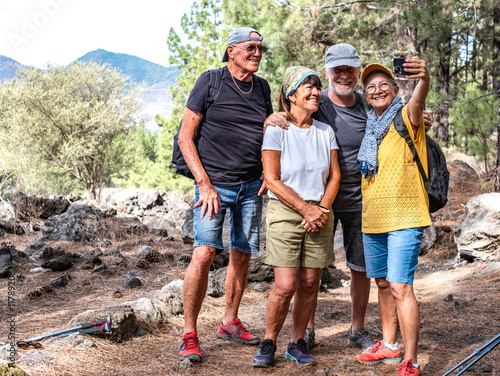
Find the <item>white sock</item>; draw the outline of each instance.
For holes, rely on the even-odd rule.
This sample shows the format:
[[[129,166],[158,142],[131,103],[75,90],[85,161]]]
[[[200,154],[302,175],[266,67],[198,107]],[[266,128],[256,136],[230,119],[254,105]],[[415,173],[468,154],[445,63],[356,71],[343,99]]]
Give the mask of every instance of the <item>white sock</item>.
[[[399,347],[398,343],[397,342],[394,344],[387,344],[384,340],[383,342],[384,346],[390,350],[392,351],[396,351]]]
[[[412,362],[413,367],[418,368],[419,368],[419,364],[418,363],[414,363]]]

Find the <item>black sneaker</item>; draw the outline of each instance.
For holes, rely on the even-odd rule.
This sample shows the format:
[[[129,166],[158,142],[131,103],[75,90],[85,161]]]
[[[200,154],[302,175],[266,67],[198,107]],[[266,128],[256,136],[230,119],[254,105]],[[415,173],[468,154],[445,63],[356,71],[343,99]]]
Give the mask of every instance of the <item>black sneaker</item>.
[[[272,366],[275,358],[276,346],[270,338],[260,342],[257,355],[254,358],[252,362],[252,366],[258,368],[266,368]]]
[[[286,354],[285,355],[285,359],[289,360],[294,361],[299,365],[304,366],[312,366],[318,364],[313,356],[309,354],[306,342],[302,339],[298,339],[296,343],[290,342],[287,348]]]
[[[304,336],[304,340],[306,343],[309,351],[315,347],[316,347],[315,338],[315,332],[314,330],[310,328],[306,328],[306,330]]]
[[[353,347],[359,347],[365,349],[369,348],[376,344],[375,340],[372,336],[366,329],[362,328],[356,333],[352,335],[352,328],[349,329],[348,338],[348,346]]]

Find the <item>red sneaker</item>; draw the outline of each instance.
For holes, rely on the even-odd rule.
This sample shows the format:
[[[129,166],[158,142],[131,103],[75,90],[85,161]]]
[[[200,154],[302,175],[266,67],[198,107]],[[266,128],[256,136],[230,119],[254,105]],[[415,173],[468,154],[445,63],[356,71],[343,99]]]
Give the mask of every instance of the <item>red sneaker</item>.
[[[242,343],[250,345],[258,345],[260,342],[260,338],[252,335],[248,331],[243,325],[240,319],[236,318],[234,323],[232,323],[227,326],[220,325],[216,333],[217,338],[222,339],[231,340]]]
[[[202,355],[199,348],[199,341],[197,337],[197,332],[192,332],[184,335],[181,344],[179,356],[180,360],[188,359],[195,363],[198,363],[202,361]]]
[[[391,350],[384,346],[382,341],[375,340],[376,344],[371,347],[367,349],[362,353],[356,356],[356,360],[361,363],[366,364],[374,364],[382,362],[387,363],[399,363],[401,360],[401,353],[399,348],[396,350]]]
[[[412,359],[409,359],[409,360],[403,363],[399,368],[397,374],[397,376],[417,376],[421,375],[421,369],[419,368],[414,367],[412,363]]]

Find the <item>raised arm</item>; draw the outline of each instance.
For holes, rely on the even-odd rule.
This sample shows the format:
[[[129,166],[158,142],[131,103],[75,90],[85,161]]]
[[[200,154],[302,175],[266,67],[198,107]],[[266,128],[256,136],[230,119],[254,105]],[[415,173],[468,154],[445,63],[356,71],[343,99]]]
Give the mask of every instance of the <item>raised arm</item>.
[[[414,131],[415,133],[421,123],[426,99],[430,89],[430,75],[424,60],[414,58],[406,59],[404,65],[404,70],[412,74],[408,76],[408,79],[420,79],[415,89],[411,98],[408,103],[407,112],[409,118]]]
[[[201,218],[206,214],[210,220],[212,217],[212,211],[216,217],[220,206],[220,200],[217,192],[213,186],[201,163],[194,141],[195,137],[203,116],[202,114],[186,107],[184,113],[183,122],[178,141],[180,149],[198,185],[200,196],[199,201],[195,203],[195,207],[202,205]]]

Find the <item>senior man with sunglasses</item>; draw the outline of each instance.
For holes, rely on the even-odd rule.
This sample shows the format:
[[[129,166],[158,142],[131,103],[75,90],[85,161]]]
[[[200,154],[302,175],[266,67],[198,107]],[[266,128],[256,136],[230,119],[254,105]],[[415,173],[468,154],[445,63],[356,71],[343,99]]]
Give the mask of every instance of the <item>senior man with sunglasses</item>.
[[[220,85],[213,102],[207,110],[206,105],[209,93],[210,73],[206,72],[199,77],[188,99],[183,118],[183,124],[179,137],[179,147],[195,179],[194,244],[193,256],[184,278],[183,297],[185,323],[179,358],[199,362],[203,361],[197,334],[197,320],[206,293],[209,270],[216,254],[223,251],[222,230],[225,215],[228,210],[231,230],[229,247],[230,257],[225,284],[225,310],[223,319],[216,333],[217,338],[230,340],[249,345],[258,345],[261,339],[249,333],[238,317],[239,307],[246,284],[251,254],[259,251],[259,237],[262,203],[262,197],[267,191],[262,179],[261,147],[263,136],[263,123],[272,110],[269,97],[269,85],[265,80],[256,76],[262,56],[267,50],[262,44],[263,37],[253,28],[238,28],[230,33],[222,62],[227,62],[221,73]]]

